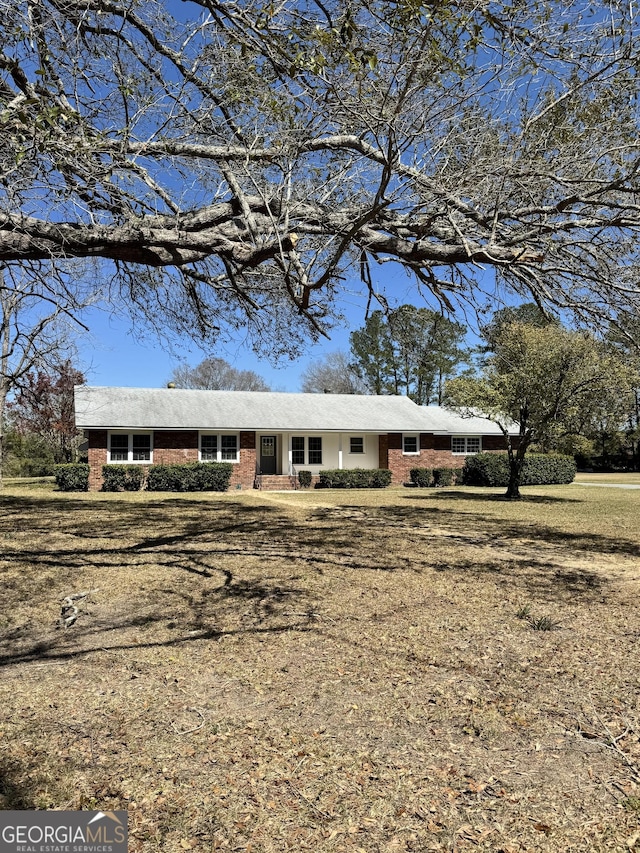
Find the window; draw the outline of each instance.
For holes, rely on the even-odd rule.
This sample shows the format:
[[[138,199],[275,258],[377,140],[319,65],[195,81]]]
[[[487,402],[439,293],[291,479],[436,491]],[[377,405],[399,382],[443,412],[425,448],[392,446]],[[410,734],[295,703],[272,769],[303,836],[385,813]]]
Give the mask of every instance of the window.
[[[110,435],[110,453],[109,458],[111,462],[128,462],[129,436],[127,435],[118,434],[118,435]]]
[[[109,443],[108,462],[113,463],[152,462],[152,448],[151,433],[135,433],[131,434],[117,433],[109,435]]]
[[[350,454],[364,454],[364,437],[355,437],[351,436],[350,439]]]
[[[237,445],[237,435],[221,435],[221,459],[224,461],[237,461],[238,456]]]
[[[308,465],[322,465],[322,437],[308,437]]]
[[[466,454],[466,455],[478,453],[481,451],[481,441],[480,437],[456,437],[452,437],[452,452],[455,454]]]
[[[292,465],[305,465],[305,441],[304,437],[292,437],[291,441],[292,455]]]
[[[218,445],[217,435],[201,435],[201,442],[200,450],[201,454],[201,461],[206,462],[213,462],[217,461]]]
[[[304,465],[322,465],[322,437],[315,437],[293,436],[291,439],[291,464],[295,466]],[[306,443],[307,454],[305,460],[305,443]]]
[[[239,458],[238,447],[238,436],[235,434],[228,435],[206,434],[200,434],[200,460],[203,462],[217,462],[224,461],[237,462]]]
[[[418,439],[418,435],[403,435],[403,453],[409,455],[417,455],[419,452]]]
[[[151,457],[151,438],[150,434],[132,434],[132,461],[150,461]]]

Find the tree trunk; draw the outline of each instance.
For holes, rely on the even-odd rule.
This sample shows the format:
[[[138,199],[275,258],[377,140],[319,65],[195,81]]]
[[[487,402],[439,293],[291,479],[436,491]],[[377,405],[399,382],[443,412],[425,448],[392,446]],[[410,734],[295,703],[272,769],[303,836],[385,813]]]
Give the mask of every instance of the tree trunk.
[[[515,458],[510,459],[509,481],[505,498],[512,500],[517,500],[521,498],[520,487],[520,483],[522,467],[522,463]]]
[[[3,475],[4,453],[4,415],[6,399],[6,391],[4,383],[0,381],[0,491],[3,491]]]
[[[506,430],[504,432],[507,448],[509,467],[509,478],[507,490],[505,497],[511,500],[517,500],[521,499],[520,486],[521,477],[525,459],[526,452],[532,441],[532,436],[530,431],[526,427],[526,418],[523,414],[523,420],[521,424],[521,430],[517,450],[514,450],[509,434]]]

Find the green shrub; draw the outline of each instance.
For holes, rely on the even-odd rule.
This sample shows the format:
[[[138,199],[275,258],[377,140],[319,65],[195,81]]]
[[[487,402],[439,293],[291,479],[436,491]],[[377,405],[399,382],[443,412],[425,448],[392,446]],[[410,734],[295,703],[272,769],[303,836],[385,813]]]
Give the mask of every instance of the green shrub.
[[[307,470],[302,470],[298,472],[298,479],[299,485],[303,488],[309,488],[311,484],[312,480],[312,472]]]
[[[166,465],[152,465],[148,470],[146,489],[150,491],[167,491],[182,492],[205,491],[224,491],[228,489],[233,467],[232,463],[197,463]]]
[[[369,472],[369,479],[370,481],[367,487],[376,488],[386,488],[391,484],[392,476],[392,472],[387,469],[375,469]]]
[[[131,491],[138,491],[142,489],[144,485],[144,476],[145,472],[143,467],[132,465],[117,465],[112,464],[103,466],[102,470],[103,480],[102,490],[110,492]]]
[[[353,472],[345,470],[334,470],[320,471],[318,486],[321,488],[350,488],[355,481]]]
[[[63,464],[54,466],[54,473],[56,484],[59,490],[64,491],[87,491],[89,483],[89,464],[78,463],[76,464]]]
[[[565,484],[573,482],[576,471],[576,463],[572,457],[555,454],[528,454],[525,458],[520,485]],[[462,480],[465,485],[482,486],[507,486],[509,481],[509,466],[507,453],[482,453],[467,457],[462,474]]]
[[[366,469],[356,468],[354,469],[332,469],[320,472],[319,477],[319,487],[324,488],[386,488],[391,482],[391,471],[384,469]]]
[[[433,474],[432,470],[428,468],[414,468],[410,470],[410,479],[413,484],[418,487],[428,487],[432,484]]]
[[[577,469],[575,459],[571,456],[556,454],[531,454],[525,458],[523,485],[554,484],[568,484],[573,482]]]
[[[457,478],[457,469],[449,468],[440,468],[434,469],[433,474],[434,486],[441,487],[451,486]]]
[[[509,474],[508,458],[506,453],[481,453],[466,457],[462,473],[462,480],[465,485],[478,486],[499,486],[508,484]]]

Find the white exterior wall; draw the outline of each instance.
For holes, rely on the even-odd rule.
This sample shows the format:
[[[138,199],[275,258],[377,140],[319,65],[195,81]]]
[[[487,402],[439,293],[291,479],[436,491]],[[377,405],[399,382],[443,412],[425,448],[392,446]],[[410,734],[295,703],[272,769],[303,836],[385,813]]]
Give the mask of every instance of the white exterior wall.
[[[305,461],[304,465],[299,464],[295,465],[296,470],[308,470],[315,474],[326,469],[350,469],[354,468],[377,469],[379,465],[379,440],[377,434],[347,433],[296,432],[294,433],[278,433],[278,451],[280,459],[281,470],[283,474],[289,473],[291,456],[291,439],[293,435],[307,438],[311,436],[321,436],[323,465],[310,465]],[[364,441],[364,453],[350,453],[350,440],[352,436],[362,437]],[[257,437],[259,453],[259,433]]]
[[[348,433],[342,435],[343,455],[342,453],[343,462],[342,467],[346,469],[356,468],[371,469],[377,469],[379,466],[379,438],[377,434]],[[364,453],[350,454],[350,437],[364,438]]]

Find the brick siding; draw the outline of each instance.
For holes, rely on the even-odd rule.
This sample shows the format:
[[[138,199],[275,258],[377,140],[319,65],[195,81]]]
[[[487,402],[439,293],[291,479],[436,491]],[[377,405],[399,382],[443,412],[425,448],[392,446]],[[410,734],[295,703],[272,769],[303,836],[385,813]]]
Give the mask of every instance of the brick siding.
[[[404,456],[402,436],[399,432],[379,435],[378,468],[389,468],[392,473],[392,485],[399,485],[410,482],[409,472],[412,468],[463,467],[466,456],[451,453],[451,436],[422,433],[419,437],[419,454]],[[153,433],[153,464],[177,464],[198,461],[198,430],[171,431],[163,430]],[[252,431],[241,431],[239,438],[239,462],[233,465],[229,489],[252,489],[255,483],[257,456],[256,433]],[[102,486],[102,466],[107,463],[107,430],[88,430],[88,459],[90,467],[89,490],[99,490]],[[493,452],[505,450],[504,437],[498,435],[482,437],[482,451]]]
[[[90,430],[88,436],[88,462],[90,467],[89,480],[89,491],[96,491],[101,489],[103,483],[102,470],[102,466],[107,463],[107,430]]]
[[[153,464],[177,464],[197,462],[199,457],[198,430],[172,431],[162,430],[153,432]],[[240,432],[239,462],[233,464],[230,488],[250,489],[254,487],[256,467],[256,441],[255,432]],[[108,434],[106,430],[88,430],[88,461],[90,466],[89,491],[99,491],[103,486],[102,467],[107,464],[107,450]]]
[[[419,453],[414,455],[403,455],[403,447],[402,434],[390,434],[386,436],[380,436],[380,447],[386,445],[386,465],[382,465],[383,457],[382,449],[380,453],[381,467],[388,467],[392,472],[392,485],[399,485],[410,482],[410,471],[414,468],[463,468],[466,456],[453,454],[451,450],[451,436],[422,433],[419,437]],[[491,436],[482,436],[482,450],[488,452],[497,452],[506,450],[503,436],[499,435]]]
[[[167,465],[197,462],[199,454],[198,441],[198,431],[154,431],[153,436],[153,464],[160,464]]]
[[[234,464],[229,489],[250,489],[254,488],[256,472],[256,434],[252,431],[244,431],[240,433],[240,456],[239,463]]]
[[[410,455],[403,455],[403,438],[401,433],[394,433],[387,436],[388,454],[388,467],[392,473],[392,485],[400,485],[410,482],[410,473],[411,468],[456,467],[461,467],[465,459],[453,456],[450,450],[450,438],[447,450],[434,449],[435,439],[441,438],[430,434],[420,434],[419,441],[419,453]]]

